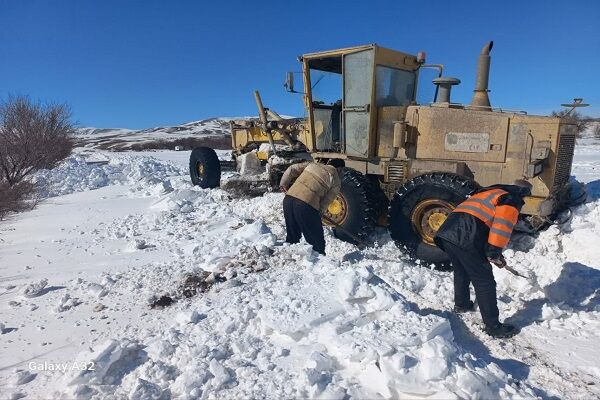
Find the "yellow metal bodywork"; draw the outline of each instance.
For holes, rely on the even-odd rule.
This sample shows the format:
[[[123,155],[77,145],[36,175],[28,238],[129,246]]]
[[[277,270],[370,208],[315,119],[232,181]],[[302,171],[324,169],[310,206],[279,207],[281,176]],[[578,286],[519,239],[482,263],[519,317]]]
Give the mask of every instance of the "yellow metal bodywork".
[[[421,174],[431,172],[450,172],[470,177],[482,186],[511,183],[516,179],[526,178],[533,186],[532,196],[527,198],[522,213],[544,217],[554,207],[547,201],[554,202],[560,188],[565,186],[564,177],[570,173],[572,157],[568,143],[574,143],[574,126],[559,118],[527,115],[521,112],[505,112],[501,110],[488,110],[451,103],[399,106],[375,107],[376,66],[380,65],[415,72],[418,80],[419,65],[416,56],[371,44],[341,49],[307,54],[302,57],[304,84],[304,102],[307,117],[290,135],[304,144],[314,159],[342,158],[347,166],[365,174],[378,176],[384,190],[389,196],[403,182]],[[364,133],[368,140],[368,153],[366,157],[351,157],[343,152],[321,151],[316,149],[317,137],[325,131],[323,122],[315,123],[312,102],[311,61],[343,56],[371,49],[374,55],[373,74],[368,78],[373,79],[369,130]],[[234,149],[240,150],[253,143],[268,143],[269,137],[257,124],[232,125],[232,143]],[[473,148],[453,147],[449,135],[454,135],[468,142],[472,137],[475,143]],[[543,167],[542,173],[533,176],[529,171],[535,163]],[[334,218],[339,213],[339,203],[333,202],[330,212]],[[275,129],[273,139],[279,143],[284,141],[283,135]],[[435,226],[443,219],[438,215],[431,215],[431,221]],[[265,161],[269,154],[258,152],[258,158]]]
[[[262,161],[267,161],[269,157],[269,153],[264,151],[257,151],[257,158]]]
[[[252,143],[269,143],[268,135],[266,133],[258,124],[254,124],[244,120],[245,121],[233,121],[231,130],[232,138],[232,145],[233,149],[240,150]],[[300,124],[299,129],[294,132],[288,132],[288,135],[301,142],[306,144],[307,140],[308,132],[303,124]],[[284,141],[284,136],[279,130],[273,130],[272,133],[274,142],[283,143]],[[264,160],[268,159],[268,153],[259,151],[257,155],[259,159]]]
[[[521,213],[528,215],[540,215],[539,211],[541,208],[543,202],[546,201],[546,198],[540,197],[529,196],[524,199],[525,203],[521,209]]]
[[[566,160],[569,164],[563,166],[557,156],[560,136],[574,138],[573,126],[564,123],[560,118],[528,115],[506,112],[474,110],[462,107],[410,106],[407,111],[407,129],[415,141],[407,144],[404,152],[399,158],[419,160],[422,169],[418,171],[409,171],[409,177],[418,175],[424,170],[440,170],[433,166],[443,160],[451,165],[459,163],[464,166],[464,174],[469,176],[482,186],[498,184],[510,184],[516,179],[526,178],[533,186],[532,195],[521,212],[531,215],[539,215],[541,203],[552,194],[555,184],[555,177],[557,169],[570,168],[570,159]],[[459,132],[476,136],[482,133],[489,134],[488,148],[475,152],[453,151],[446,148],[444,139],[450,132]],[[542,173],[534,177],[529,175],[528,167],[535,162],[543,163]],[[537,162],[535,153],[547,148],[548,157]],[[433,168],[426,168],[430,162]]]
[[[338,57],[367,50],[373,50],[374,54],[374,66],[383,66],[410,71],[418,71],[419,65],[416,57],[407,53],[385,48],[374,44],[358,46],[341,49],[306,54],[302,56],[304,84],[304,104],[307,111],[308,121],[307,125],[308,133],[305,144],[310,151],[316,151],[316,134],[319,130],[315,125],[312,103],[312,84],[310,74],[310,62],[313,60],[323,59],[333,57]],[[369,143],[368,158],[374,157],[378,157],[378,147],[376,143],[378,112],[371,112],[370,117],[370,129],[366,134],[369,138]],[[373,83],[371,97],[371,104],[375,104],[375,86]],[[389,115],[395,112],[399,116],[403,110],[388,110]],[[375,68],[371,78],[375,81]]]

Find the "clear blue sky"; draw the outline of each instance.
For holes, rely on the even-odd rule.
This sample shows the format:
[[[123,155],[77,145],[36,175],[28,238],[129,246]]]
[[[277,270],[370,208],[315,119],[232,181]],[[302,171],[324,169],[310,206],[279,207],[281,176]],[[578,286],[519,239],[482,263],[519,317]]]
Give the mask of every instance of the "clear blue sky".
[[[302,115],[301,97],[285,92],[282,85],[287,70],[298,70],[297,56],[304,53],[368,43],[374,43],[415,54],[421,50],[427,51],[429,62],[445,63],[448,75],[460,78],[463,83],[453,91],[453,100],[467,102],[471,99],[478,53],[486,41],[494,40],[490,94],[492,105],[538,113],[546,113],[574,97],[582,97],[594,106],[583,110],[586,114],[600,116],[600,1],[433,1],[161,1],[69,0],[59,1],[0,0],[0,98],[10,94],[25,94],[37,99],[70,103],[78,123],[84,126],[140,128],[186,122],[214,116],[256,115],[252,91],[260,88],[266,105],[282,113]]]

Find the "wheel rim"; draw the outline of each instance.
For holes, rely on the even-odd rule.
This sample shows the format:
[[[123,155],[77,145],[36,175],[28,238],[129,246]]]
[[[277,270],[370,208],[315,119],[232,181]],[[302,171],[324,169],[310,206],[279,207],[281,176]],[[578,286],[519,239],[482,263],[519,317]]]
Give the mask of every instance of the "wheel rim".
[[[332,202],[328,207],[325,215],[337,224],[343,224],[347,217],[348,213],[348,208],[347,203],[343,195],[339,194]],[[329,226],[331,224],[326,222]]]
[[[431,245],[435,244],[433,239],[438,230],[455,207],[451,204],[443,200],[437,199],[429,199],[419,202],[411,214],[411,222],[424,242]]]
[[[205,173],[205,168],[203,163],[199,162],[198,161],[196,168],[197,168],[198,176],[200,177],[204,177]]]

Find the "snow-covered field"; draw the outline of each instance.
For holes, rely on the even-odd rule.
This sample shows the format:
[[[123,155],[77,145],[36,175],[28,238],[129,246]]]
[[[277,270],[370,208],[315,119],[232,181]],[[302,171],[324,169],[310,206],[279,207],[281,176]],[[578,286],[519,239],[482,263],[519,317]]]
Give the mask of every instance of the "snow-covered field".
[[[573,174],[588,184],[589,201],[575,210],[572,222],[541,232],[537,238],[519,236],[506,253],[509,264],[531,278],[518,278],[503,270],[495,270],[501,315],[519,326],[523,331],[512,339],[494,340],[482,333],[479,313],[458,316],[452,313],[452,274],[413,264],[381,229],[373,246],[362,251],[327,234],[327,256],[317,256],[305,244],[281,246],[284,230],[280,193],[252,199],[235,199],[220,189],[202,190],[188,183],[187,152],[95,153],[95,159],[106,163],[87,164],[80,153],[56,169],[37,175],[47,199],[34,210],[0,223],[0,398],[129,398],[133,399],[258,398],[550,398],[595,398],[600,394],[600,144],[588,138],[578,145]],[[228,279],[189,299],[180,294],[185,275],[212,271]],[[177,301],[165,308],[151,308],[149,304],[167,293]]]

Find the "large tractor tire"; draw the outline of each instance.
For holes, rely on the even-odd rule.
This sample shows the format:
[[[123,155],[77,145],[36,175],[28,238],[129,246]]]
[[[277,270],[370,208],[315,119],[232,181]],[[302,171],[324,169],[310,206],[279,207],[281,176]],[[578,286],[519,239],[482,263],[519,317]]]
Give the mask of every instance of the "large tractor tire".
[[[189,163],[190,172],[190,176],[193,184],[201,187],[202,188],[212,188],[219,187],[221,174],[220,162],[216,153],[212,148],[204,147],[197,147],[192,150]]]
[[[478,188],[478,184],[466,177],[449,173],[429,173],[414,178],[400,187],[391,202],[389,212],[389,227],[391,235],[398,247],[405,248],[412,257],[437,266],[443,268],[449,267],[449,260],[445,253],[436,246],[433,239],[437,231],[455,207],[463,201]]]
[[[370,207],[373,213],[373,217],[377,226],[381,226],[386,227],[388,224],[388,219],[389,199],[381,188],[378,176],[372,175],[368,177],[370,185],[368,192],[369,201]]]
[[[375,224],[375,215],[370,198],[370,192],[371,184],[367,177],[357,171],[350,168],[344,168],[341,177],[341,189],[339,194],[336,198],[329,206],[325,215],[342,228],[333,227],[334,235],[339,239],[356,244],[357,238],[361,241],[365,240],[373,231]],[[325,225],[331,225],[328,221],[324,220]]]

